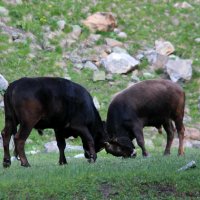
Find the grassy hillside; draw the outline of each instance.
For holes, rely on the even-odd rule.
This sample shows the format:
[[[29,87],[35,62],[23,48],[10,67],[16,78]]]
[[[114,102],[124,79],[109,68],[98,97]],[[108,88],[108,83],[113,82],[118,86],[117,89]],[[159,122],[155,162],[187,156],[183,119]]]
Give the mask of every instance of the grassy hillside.
[[[53,31],[58,30],[57,21],[63,18],[66,22],[66,27],[62,34],[49,41],[55,47],[55,51],[41,50],[35,50],[33,58],[31,55],[33,51],[29,38],[23,43],[15,43],[5,34],[0,34],[0,71],[10,82],[23,76],[58,76],[65,77],[67,72],[74,82],[78,82],[85,86],[92,94],[97,96],[102,105],[101,114],[105,118],[108,104],[112,95],[116,92],[124,88],[130,80],[130,76],[114,76],[115,83],[111,88],[108,81],[97,83],[91,82],[92,74],[90,71],[80,71],[83,73],[78,73],[73,67],[71,62],[62,56],[68,54],[78,47],[90,34],[89,30],[81,23],[88,15],[97,11],[108,11],[114,13],[118,22],[118,27],[128,35],[127,39],[119,39],[114,32],[98,33],[102,35],[101,43],[105,43],[103,38],[108,37],[120,40],[125,43],[130,54],[134,56],[140,50],[147,46],[153,47],[155,40],[162,38],[170,41],[174,45],[176,50],[175,54],[183,58],[193,59],[193,77],[191,81],[184,85],[187,98],[187,104],[190,109],[192,117],[192,121],[198,122],[197,101],[199,93],[199,75],[200,77],[199,67],[200,61],[199,44],[194,40],[200,36],[199,22],[200,12],[200,4],[194,1],[187,1],[194,7],[190,9],[173,8],[176,1],[165,2],[167,1],[127,1],[125,2],[117,0],[111,1],[104,0],[99,2],[95,1],[87,0],[83,3],[77,0],[53,1],[50,0],[46,1],[33,0],[35,1],[23,1],[23,5],[13,5],[0,2],[0,4],[9,10],[9,19],[6,24],[23,30],[26,32],[30,32],[34,35],[36,44],[40,45],[44,43],[44,27],[48,26]],[[67,37],[67,35],[71,30],[71,26],[76,24],[82,26],[82,34],[78,41],[69,48],[61,48],[60,43],[62,39]],[[139,67],[139,70],[150,68],[145,59]],[[146,79],[141,76],[141,80]],[[178,21],[177,25],[174,21]]]

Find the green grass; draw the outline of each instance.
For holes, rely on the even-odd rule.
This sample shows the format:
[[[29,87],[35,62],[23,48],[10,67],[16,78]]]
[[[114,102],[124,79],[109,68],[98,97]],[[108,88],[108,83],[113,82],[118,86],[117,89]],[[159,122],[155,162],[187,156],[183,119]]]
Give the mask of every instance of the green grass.
[[[15,160],[9,169],[4,169],[0,165],[0,189],[1,187],[0,199],[87,199],[129,199],[188,199],[200,197],[200,179],[199,175],[200,151],[186,149],[186,155],[182,157],[177,157],[177,150],[173,149],[172,155],[167,157],[162,156],[162,153],[158,148],[157,151],[151,152],[152,157],[145,159],[141,157],[141,151],[136,159],[123,159],[113,157],[104,153],[99,153],[96,164],[91,164],[87,163],[86,159],[77,159],[73,158],[74,153],[65,153],[69,157],[67,166],[57,166],[58,154],[50,153],[49,154],[41,153],[36,155],[28,156],[30,162],[32,166],[31,168],[24,168]],[[195,160],[198,167],[187,171],[177,172],[179,168],[186,164],[191,160]]]

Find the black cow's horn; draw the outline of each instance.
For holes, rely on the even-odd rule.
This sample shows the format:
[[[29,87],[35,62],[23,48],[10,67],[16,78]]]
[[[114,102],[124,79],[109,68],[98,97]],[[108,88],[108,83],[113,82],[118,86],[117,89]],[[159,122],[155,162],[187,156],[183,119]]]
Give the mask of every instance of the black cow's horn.
[[[109,142],[104,142],[105,146],[108,146],[106,147],[110,146],[110,143]]]

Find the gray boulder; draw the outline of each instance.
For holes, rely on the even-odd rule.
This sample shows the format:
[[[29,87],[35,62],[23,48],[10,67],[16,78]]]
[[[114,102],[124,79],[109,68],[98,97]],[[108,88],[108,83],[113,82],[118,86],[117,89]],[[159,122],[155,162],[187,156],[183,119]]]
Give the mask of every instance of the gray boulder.
[[[173,82],[177,82],[178,80],[182,80],[187,81],[191,79],[192,75],[192,60],[188,59],[184,59],[176,58],[175,60],[170,58],[166,64],[166,71],[170,78]]]
[[[106,70],[107,72],[111,73],[122,74],[126,73],[135,69],[136,67],[140,62],[128,54],[124,53],[112,53],[105,58],[101,60],[101,62],[103,66]]]

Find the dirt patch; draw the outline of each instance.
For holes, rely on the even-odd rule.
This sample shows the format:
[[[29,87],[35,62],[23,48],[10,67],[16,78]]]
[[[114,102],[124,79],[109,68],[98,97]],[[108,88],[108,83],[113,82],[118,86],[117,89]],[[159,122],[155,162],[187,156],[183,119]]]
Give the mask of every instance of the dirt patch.
[[[111,199],[115,196],[119,194],[117,193],[119,192],[115,191],[114,187],[109,183],[105,182],[101,184],[100,187],[100,191],[102,194],[104,200]]]
[[[164,185],[159,183],[155,183],[151,184],[144,183],[143,185],[142,183],[141,194],[143,197],[144,198],[148,198],[149,194],[149,193],[153,193],[155,196],[160,198],[160,199],[171,196],[175,197],[184,198],[193,198],[200,197],[200,193],[198,192],[181,192],[177,191],[176,187],[172,185]]]

